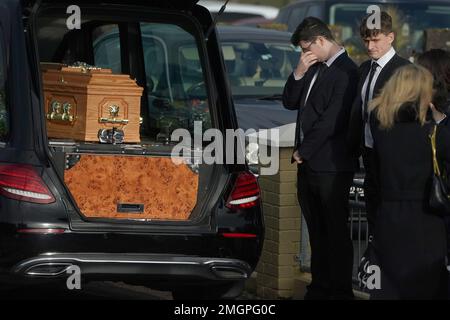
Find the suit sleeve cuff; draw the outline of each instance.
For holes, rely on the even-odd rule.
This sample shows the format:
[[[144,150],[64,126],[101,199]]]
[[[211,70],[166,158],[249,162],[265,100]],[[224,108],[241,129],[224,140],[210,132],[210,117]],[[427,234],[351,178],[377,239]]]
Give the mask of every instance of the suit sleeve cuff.
[[[307,161],[308,159],[304,156],[304,152],[302,152],[301,147],[297,149],[300,157],[302,160]]]
[[[294,79],[297,81],[301,80],[304,76],[305,75],[299,76],[297,76],[297,75],[294,70],[293,75]]]

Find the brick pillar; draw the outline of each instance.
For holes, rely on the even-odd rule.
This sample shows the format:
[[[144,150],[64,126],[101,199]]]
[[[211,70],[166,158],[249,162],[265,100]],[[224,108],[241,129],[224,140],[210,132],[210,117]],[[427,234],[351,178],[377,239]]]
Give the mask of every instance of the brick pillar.
[[[296,193],[297,165],[290,163],[292,152],[292,147],[279,148],[280,162],[280,170],[278,174],[273,176],[260,176],[259,181],[262,192],[263,209],[265,220],[265,238],[262,255],[256,270],[256,292],[259,297],[265,299],[293,298],[294,280],[299,270],[299,264],[297,260],[300,249],[300,230],[301,216]]]

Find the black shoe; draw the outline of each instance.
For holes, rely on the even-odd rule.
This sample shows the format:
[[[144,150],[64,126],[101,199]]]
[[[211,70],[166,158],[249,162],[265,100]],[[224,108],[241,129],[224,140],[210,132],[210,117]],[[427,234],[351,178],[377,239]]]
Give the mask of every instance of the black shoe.
[[[307,287],[307,291],[304,297],[304,300],[328,300],[330,299],[330,295],[328,291],[328,290],[314,286],[311,286],[311,285]]]
[[[331,300],[355,300],[355,297],[352,292],[352,294],[336,294],[331,296],[330,299]]]

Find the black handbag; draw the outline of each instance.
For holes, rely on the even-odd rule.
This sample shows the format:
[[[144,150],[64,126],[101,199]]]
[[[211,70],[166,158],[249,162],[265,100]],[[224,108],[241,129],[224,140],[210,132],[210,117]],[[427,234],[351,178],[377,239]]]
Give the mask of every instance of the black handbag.
[[[450,216],[450,196],[449,189],[448,185],[443,176],[441,172],[437,158],[436,145],[436,139],[437,125],[434,125],[433,129],[430,136],[433,160],[433,169],[432,182],[429,199],[429,205],[434,213],[440,216]]]
[[[375,252],[373,245],[373,237],[374,236],[370,235],[368,240],[367,247],[362,256],[359,263],[358,268],[358,273],[357,275],[359,288],[364,291],[368,290],[367,282],[372,273],[369,272],[369,267],[372,265],[377,265],[377,260]]]

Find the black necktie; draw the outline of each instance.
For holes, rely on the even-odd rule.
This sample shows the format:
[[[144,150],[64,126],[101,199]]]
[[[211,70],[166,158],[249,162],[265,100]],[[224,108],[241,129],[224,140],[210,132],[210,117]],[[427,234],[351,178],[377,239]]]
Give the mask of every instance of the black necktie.
[[[311,92],[316,85],[319,81],[327,67],[329,67],[324,63],[319,63],[319,65],[317,67],[316,75],[317,75],[315,80],[311,88],[310,93],[311,95]],[[300,117],[299,124],[299,136],[297,140],[296,146],[297,148],[298,142],[302,143],[303,141],[304,136],[302,128],[302,122]],[[305,99],[301,105],[303,107],[305,106],[306,102],[306,94],[304,98]]]
[[[317,71],[317,76],[315,82],[313,86],[313,88],[315,84],[316,85],[322,76],[327,67],[328,66],[324,63],[320,63],[318,66]]]
[[[364,97],[364,122],[367,122],[368,120],[368,109],[369,95],[371,86],[376,70],[379,65],[378,66],[377,62],[372,62],[371,68],[370,71],[369,78],[367,86]]]
[[[327,67],[328,66],[324,63],[318,63],[315,72],[316,77],[314,82],[312,86],[310,86],[310,91],[309,89],[305,91],[303,96],[301,100],[301,106],[305,106],[308,97],[309,100],[308,91],[310,95],[313,89],[319,81],[324,72]],[[311,78],[314,79],[314,78],[315,77]]]

